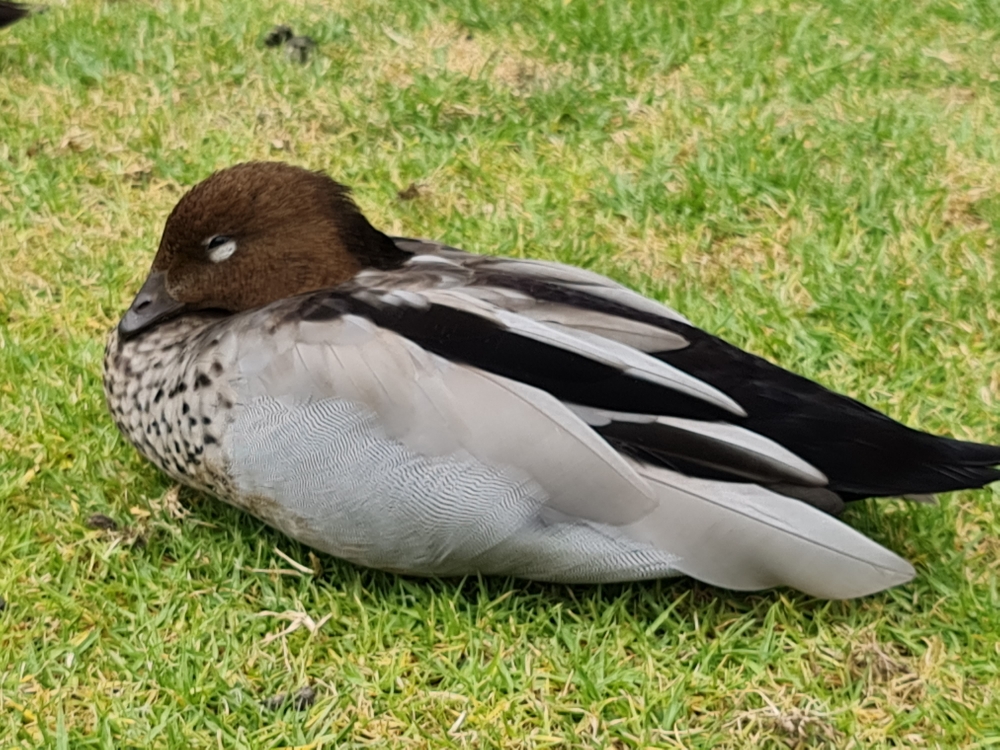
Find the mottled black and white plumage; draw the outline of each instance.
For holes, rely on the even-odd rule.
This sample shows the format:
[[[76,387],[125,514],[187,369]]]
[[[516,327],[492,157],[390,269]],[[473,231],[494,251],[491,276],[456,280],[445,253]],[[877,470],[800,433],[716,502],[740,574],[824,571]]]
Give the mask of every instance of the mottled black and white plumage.
[[[286,165],[249,164],[218,173],[184,197],[170,218],[149,279],[108,343],[104,383],[115,422],[144,455],[181,482],[212,492],[310,545],[361,564],[422,575],[499,574],[566,582],[618,581],[683,573],[729,589],[757,589],[785,584],[829,599],[863,595],[907,581],[914,573],[909,564],[835,518],[844,502],[862,497],[925,494],[982,486],[999,478],[1000,448],[923,434],[699,330],[679,314],[599,275],[558,264],[473,255],[434,242],[386,237],[370,228],[336,182]]]

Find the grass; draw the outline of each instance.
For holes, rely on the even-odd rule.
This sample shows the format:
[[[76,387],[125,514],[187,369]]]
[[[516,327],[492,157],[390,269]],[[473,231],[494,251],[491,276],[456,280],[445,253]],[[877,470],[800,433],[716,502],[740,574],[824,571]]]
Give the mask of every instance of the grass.
[[[505,580],[422,581],[364,570],[310,552],[235,510],[171,485],[121,441],[105,411],[99,382],[103,341],[145,276],[164,218],[183,190],[221,166],[249,159],[279,159],[326,170],[351,186],[371,220],[388,231],[440,238],[475,251],[556,259],[593,268],[674,305],[708,329],[926,430],[986,441],[1000,441],[1000,290],[996,276],[1000,222],[1000,8],[991,0],[783,1],[777,0],[437,0],[223,3],[186,0],[133,3],[82,1],[55,6],[0,33],[0,596],[0,746],[23,748],[354,747],[989,747],[1000,743],[1000,523],[995,490],[953,494],[938,507],[869,502],[849,512],[849,521],[916,563],[919,577],[908,585],[861,601],[825,603],[786,590],[740,595],[684,580],[592,587],[552,586]],[[320,43],[308,64],[296,65],[260,40],[279,21]],[[313,705],[270,708],[260,702],[309,684],[317,691]],[[114,519],[119,530],[92,529],[85,520],[96,512]]]

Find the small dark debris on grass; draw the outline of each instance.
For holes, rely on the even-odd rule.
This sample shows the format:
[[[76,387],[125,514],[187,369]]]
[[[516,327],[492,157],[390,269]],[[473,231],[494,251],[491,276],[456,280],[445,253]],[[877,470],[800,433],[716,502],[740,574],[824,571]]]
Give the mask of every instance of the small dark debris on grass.
[[[126,170],[123,176],[123,180],[129,184],[132,188],[144,187],[149,185],[152,175],[152,170],[140,167],[137,167]]]
[[[286,25],[276,25],[264,36],[264,42],[267,47],[277,47],[289,41],[294,35],[293,29]]]
[[[269,47],[276,47],[284,45],[286,56],[289,60],[304,64],[308,61],[309,55],[316,46],[316,42],[310,37],[303,35],[296,35],[291,27],[286,25],[276,25],[264,36],[264,44]]]
[[[118,529],[118,523],[113,519],[101,513],[95,513],[86,518],[85,525],[91,529],[97,529],[110,531],[114,531]]]
[[[0,597],[0,612],[2,612],[6,610],[7,604],[6,600],[1,596]]]
[[[293,694],[285,693],[280,693],[261,701],[263,707],[270,710],[276,710],[288,705],[296,710],[301,711],[306,710],[314,704],[317,696],[316,691],[310,686],[305,686]]]
[[[288,59],[303,64],[307,62],[310,52],[315,48],[316,44],[310,37],[301,35],[293,37],[286,42],[286,55]]]
[[[399,200],[404,201],[415,200],[425,194],[426,190],[426,185],[411,182],[408,187],[397,192],[397,196]]]
[[[145,524],[141,522],[134,526],[120,526],[118,522],[103,513],[94,513],[87,517],[84,522],[87,528],[103,531],[110,535],[120,543],[138,549],[144,548],[147,544],[147,529]]]

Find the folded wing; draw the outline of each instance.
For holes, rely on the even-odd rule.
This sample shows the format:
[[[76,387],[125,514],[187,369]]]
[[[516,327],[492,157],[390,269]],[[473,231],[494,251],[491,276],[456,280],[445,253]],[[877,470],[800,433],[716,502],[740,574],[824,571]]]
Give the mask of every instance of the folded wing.
[[[615,328],[613,311],[576,305],[584,292],[529,294],[527,289],[474,283],[475,271],[444,257],[416,261],[410,282],[372,273],[358,287],[322,292],[290,301],[284,351],[262,360],[247,357],[245,400],[271,399],[292,412],[329,400],[353,402],[372,412],[385,437],[421,457],[471,457],[477,465],[496,468],[512,486],[529,487],[503,518],[476,505],[475,491],[452,497],[426,528],[449,539],[480,538],[499,551],[529,538],[547,565],[511,562],[507,569],[480,546],[475,551],[429,539],[389,567],[417,572],[474,572],[489,558],[488,570],[555,580],[616,580],[643,576],[631,559],[661,561],[647,570],[663,572],[665,565],[718,585],[745,590],[787,584],[822,597],[858,596],[906,580],[913,571],[903,560],[821,511],[750,482],[821,492],[828,481],[823,472],[776,442],[736,424],[744,412],[742,405],[724,392],[649,355],[649,351],[683,351],[688,340],[653,323],[673,318],[649,308]],[[696,466],[725,480],[671,471],[671,462]],[[434,549],[436,564],[427,563],[419,549]],[[561,552],[545,558],[545,544]]]

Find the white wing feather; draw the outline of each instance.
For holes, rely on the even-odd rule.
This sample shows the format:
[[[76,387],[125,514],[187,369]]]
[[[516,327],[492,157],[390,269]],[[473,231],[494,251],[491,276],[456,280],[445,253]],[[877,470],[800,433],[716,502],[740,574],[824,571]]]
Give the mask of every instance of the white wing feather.
[[[842,599],[864,596],[908,581],[916,574],[909,563],[852,528],[805,503],[776,494],[755,485],[718,482],[689,477],[663,469],[635,464],[636,471],[657,488],[659,506],[653,514],[623,530],[632,538],[642,540],[680,557],[675,566],[686,574],[713,585],[738,590],[755,590],[785,585],[821,598]]]

